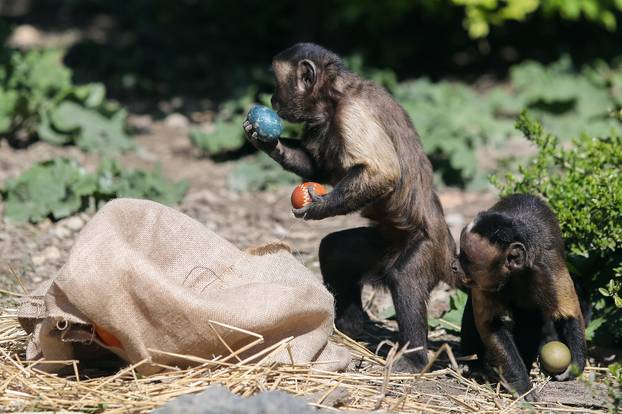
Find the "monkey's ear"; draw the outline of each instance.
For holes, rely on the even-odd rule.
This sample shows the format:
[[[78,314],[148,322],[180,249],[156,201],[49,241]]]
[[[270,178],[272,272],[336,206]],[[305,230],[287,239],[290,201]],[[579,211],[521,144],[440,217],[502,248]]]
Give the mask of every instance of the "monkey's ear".
[[[304,59],[299,61],[297,70],[298,74],[298,82],[299,86],[303,89],[309,89],[313,87],[316,81],[316,67],[312,60]]]
[[[518,242],[512,242],[508,248],[507,251],[505,266],[511,271],[519,270],[526,266],[526,251],[525,247],[522,243]]]

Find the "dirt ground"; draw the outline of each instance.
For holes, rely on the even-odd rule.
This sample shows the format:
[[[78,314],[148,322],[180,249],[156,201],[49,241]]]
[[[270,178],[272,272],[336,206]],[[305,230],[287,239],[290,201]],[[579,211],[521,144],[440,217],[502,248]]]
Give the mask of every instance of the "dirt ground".
[[[366,222],[356,215],[328,219],[317,222],[306,222],[293,218],[289,199],[291,188],[281,188],[272,192],[239,193],[229,188],[228,175],[233,166],[233,162],[216,163],[200,155],[187,138],[187,126],[176,126],[166,122],[155,122],[144,116],[130,118],[132,124],[140,129],[136,137],[141,150],[122,156],[123,164],[129,168],[150,168],[159,162],[168,178],[177,180],[184,179],[190,181],[190,188],[179,209],[242,248],[276,240],[287,242],[310,269],[319,272],[317,249],[322,237],[333,231],[362,225]],[[52,276],[64,262],[77,234],[89,218],[89,214],[82,213],[57,222],[45,221],[37,225],[14,225],[0,220],[0,289],[15,291],[27,289]],[[97,158],[70,147],[61,148],[38,142],[25,149],[13,149],[3,139],[0,143],[0,183],[9,177],[14,177],[37,161],[63,155],[75,158],[92,170],[97,164]],[[496,196],[493,192],[472,193],[453,189],[445,189],[439,193],[452,233],[456,238],[462,226],[478,212],[494,203]],[[602,410],[606,399],[602,386],[589,387],[580,382],[566,383],[550,383],[542,390],[542,399]],[[386,338],[395,339],[395,322],[381,321],[370,327],[369,342],[376,343]],[[439,316],[448,306],[450,288],[441,286],[434,291],[430,303],[430,315]],[[374,298],[368,305],[373,317],[390,305],[390,297],[385,293],[365,290],[365,298]],[[429,334],[434,347],[448,340],[455,347],[457,338],[440,330]],[[451,394],[465,390],[452,390],[449,382],[445,385],[440,381],[436,392]]]

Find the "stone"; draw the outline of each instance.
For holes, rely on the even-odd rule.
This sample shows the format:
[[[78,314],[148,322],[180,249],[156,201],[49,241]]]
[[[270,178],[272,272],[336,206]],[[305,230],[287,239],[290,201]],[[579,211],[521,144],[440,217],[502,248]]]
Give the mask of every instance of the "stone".
[[[171,128],[180,129],[184,129],[188,127],[189,123],[188,119],[184,115],[177,113],[173,113],[169,115],[164,119],[164,124]]]
[[[43,250],[40,254],[32,257],[32,261],[35,266],[39,266],[49,261],[60,259],[61,255],[59,249],[54,246],[49,246]]]
[[[85,223],[83,219],[77,216],[73,216],[63,221],[63,225],[67,228],[73,231],[77,231],[81,230]]]
[[[325,410],[318,410],[309,405],[304,399],[279,391],[271,391],[260,393],[248,398],[243,398],[233,394],[223,386],[215,385],[198,394],[182,396],[170,401],[165,405],[153,411],[156,414],[261,414],[284,413],[309,414],[329,413]]]
[[[72,233],[67,227],[61,226],[57,226],[52,230],[52,234],[59,239],[65,239],[70,237]]]

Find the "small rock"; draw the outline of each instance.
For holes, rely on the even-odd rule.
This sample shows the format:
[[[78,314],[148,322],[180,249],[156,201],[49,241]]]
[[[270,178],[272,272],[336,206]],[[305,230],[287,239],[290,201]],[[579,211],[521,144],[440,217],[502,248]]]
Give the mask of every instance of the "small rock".
[[[50,228],[52,224],[51,220],[48,218],[46,218],[37,225],[39,229],[44,231]]]
[[[8,40],[8,43],[12,46],[20,48],[29,48],[34,46],[41,42],[42,35],[40,31],[34,27],[30,25],[19,25],[13,32],[11,36]]]
[[[128,122],[130,126],[137,129],[141,131],[146,131],[150,128],[153,123],[153,118],[149,115],[133,115],[128,118]]]
[[[83,219],[77,216],[73,216],[63,221],[63,225],[73,231],[77,231],[81,230],[84,225],[85,224]]]
[[[188,127],[189,123],[188,119],[184,115],[177,113],[173,113],[169,115],[163,120],[166,126],[173,128],[180,129],[184,129]]]
[[[63,239],[68,238],[71,236],[72,232],[67,227],[61,226],[57,226],[52,230],[52,234],[59,239]]]
[[[49,261],[54,260],[60,259],[61,255],[59,249],[54,246],[49,246],[43,250],[40,254],[32,257],[32,261],[35,266],[39,266]]]
[[[170,401],[164,406],[153,411],[157,414],[175,414],[179,413],[190,414],[239,414],[243,413],[250,414],[291,413],[306,414],[328,413],[328,411],[315,409],[302,399],[281,391],[273,391],[263,392],[248,398],[243,398],[233,394],[222,386],[210,386],[204,391],[195,395],[187,395],[179,397]]]

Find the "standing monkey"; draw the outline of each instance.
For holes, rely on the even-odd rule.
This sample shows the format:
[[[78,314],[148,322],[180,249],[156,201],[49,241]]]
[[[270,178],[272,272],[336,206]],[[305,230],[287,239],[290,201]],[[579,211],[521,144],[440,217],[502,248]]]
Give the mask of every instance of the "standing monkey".
[[[586,361],[585,323],[579,299],[565,263],[562,234],[555,215],[543,201],[534,196],[519,194],[504,198],[487,211],[479,213],[462,231],[458,261],[453,266],[454,272],[459,273],[463,284],[470,288],[469,298],[463,314],[461,340],[463,354],[476,354],[485,367],[497,370],[512,390],[522,395],[531,389],[529,372],[541,346],[550,341],[559,340],[567,345],[571,354],[571,367],[552,378],[556,380],[568,380],[583,371]],[[525,397],[533,401],[538,397],[532,392]]]
[[[455,255],[455,243],[449,232],[438,197],[433,191],[432,167],[422,148],[420,140],[408,115],[384,88],[349,71],[337,55],[317,45],[306,43],[299,43],[276,55],[272,63],[277,87],[271,101],[281,118],[305,125],[301,140],[283,138],[273,141],[263,141],[248,121],[243,124],[250,142],[269,155],[283,167],[309,181],[330,183],[334,188],[330,193],[322,196],[309,192],[314,203],[293,212],[298,217],[314,220],[360,211],[373,222],[371,226],[331,233],[321,241],[319,256],[322,275],[336,297],[336,326],[349,335],[361,334],[367,317],[361,302],[361,282],[366,277],[371,277],[390,288],[396,311],[400,343],[416,349],[402,363],[402,369],[421,369],[427,362],[427,301],[431,290],[441,279],[450,282],[450,265]]]

